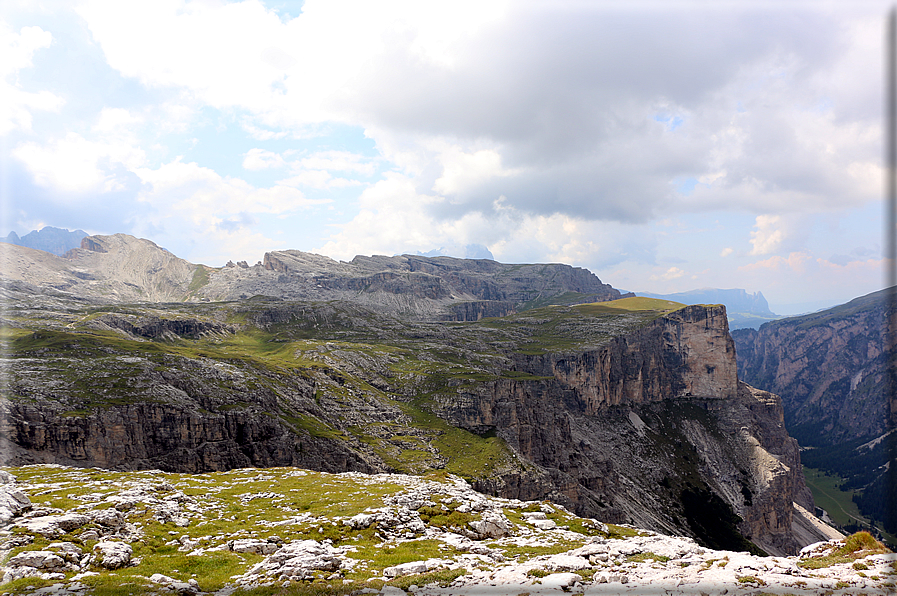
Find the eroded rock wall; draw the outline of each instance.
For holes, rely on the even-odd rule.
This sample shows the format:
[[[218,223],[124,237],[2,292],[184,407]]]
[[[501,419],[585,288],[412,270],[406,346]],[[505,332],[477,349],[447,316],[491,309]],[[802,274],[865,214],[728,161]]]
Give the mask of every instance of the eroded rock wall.
[[[700,501],[714,501],[719,516],[730,515],[731,519],[721,523],[769,553],[794,553],[804,545],[793,535],[793,501],[812,511],[812,499],[803,479],[797,442],[785,431],[781,399],[737,381],[734,345],[729,335],[724,307],[692,306],[660,318],[634,332],[620,336],[599,349],[582,353],[515,357],[516,369],[538,377],[526,380],[504,379],[466,390],[439,404],[440,415],[457,425],[477,433],[497,432],[516,452],[550,473],[552,496],[581,513],[614,522],[630,522],[666,531],[695,535],[731,548],[732,536],[724,536],[700,520]],[[479,489],[514,498],[534,498],[515,484],[495,478],[480,480]]]
[[[888,430],[887,363],[890,356],[884,349],[887,339],[885,322],[887,303],[885,290],[853,300],[844,305],[816,313],[767,323],[758,330],[737,330],[733,334],[737,343],[740,375],[746,382],[783,396],[789,429],[805,444],[819,445],[880,436]]]
[[[428,362],[429,372],[395,374],[400,353],[381,353],[347,343],[323,342],[302,358],[319,358],[312,367],[283,369],[274,361],[263,366],[238,359],[217,359],[201,351],[192,357],[153,351],[118,353],[111,347],[80,349],[78,360],[63,353],[51,358],[38,348],[8,362],[12,400],[3,404],[2,433],[13,464],[47,462],[131,469],[144,467],[193,472],[252,466],[293,465],[328,471],[396,469],[405,453],[414,453],[418,472],[446,466],[445,427],[419,425],[430,412],[397,405],[396,400],[419,403],[420,394],[427,394],[426,407],[450,425],[484,437],[498,436],[517,458],[495,468],[485,459],[467,473],[480,491],[523,499],[550,499],[605,521],[626,522],[670,533],[690,535],[713,547],[741,550],[758,547],[771,553],[789,553],[804,545],[793,535],[793,501],[813,510],[801,475],[797,445],[783,429],[781,403],[776,396],[739,385],[735,377],[735,357],[723,307],[691,306],[637,326],[587,350],[530,355],[510,351],[497,359],[495,373],[461,381],[446,377],[457,364]],[[285,303],[244,318],[261,328],[290,325],[301,331],[329,320],[335,329],[374,325],[362,313],[307,310]],[[441,327],[415,328],[425,349],[434,349]]]

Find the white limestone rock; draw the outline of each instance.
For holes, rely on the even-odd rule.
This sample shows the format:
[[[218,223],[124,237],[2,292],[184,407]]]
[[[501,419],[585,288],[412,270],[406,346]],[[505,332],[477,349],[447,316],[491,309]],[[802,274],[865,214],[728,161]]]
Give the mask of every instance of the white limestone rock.
[[[107,569],[116,569],[124,567],[130,563],[133,550],[131,546],[125,543],[108,541],[101,541],[94,545],[93,549],[98,556],[98,564]]]
[[[255,539],[238,539],[227,542],[228,549],[233,552],[246,553],[251,553],[263,555],[269,555],[277,551],[278,547],[276,543],[267,540]]]
[[[68,513],[60,515],[41,516],[18,521],[16,525],[24,528],[32,532],[38,533],[46,537],[53,538],[78,528],[90,522],[90,517],[80,514]]]
[[[10,567],[30,567],[36,569],[61,569],[65,567],[65,560],[57,553],[50,551],[24,551],[14,556],[7,561],[6,565]]]
[[[313,540],[302,540],[286,544],[264,560],[251,568],[244,574],[236,578],[239,584],[254,580],[253,576],[263,575],[276,577],[282,580],[301,580],[313,578],[313,571],[335,571],[341,568],[343,564],[339,551],[327,544],[323,544]]]
[[[476,520],[469,522],[469,526],[473,531],[478,539],[495,538],[500,538],[509,534],[511,525],[506,516],[499,510],[491,510],[483,512],[480,520]]]
[[[31,502],[27,495],[16,486],[16,481],[14,476],[5,471],[0,470],[0,524],[5,524],[23,512],[31,508]]]
[[[583,578],[579,575],[574,573],[556,573],[543,577],[541,580],[541,586],[547,588],[560,588],[562,589],[572,587],[577,583],[582,582]]]
[[[578,556],[572,556],[568,554],[551,555],[544,563],[544,568],[550,571],[573,571],[590,568],[591,564],[586,558]]]
[[[412,562],[407,562],[396,566],[388,567],[383,570],[384,577],[391,579],[396,577],[426,573],[428,570],[428,566],[426,561],[416,561]]]

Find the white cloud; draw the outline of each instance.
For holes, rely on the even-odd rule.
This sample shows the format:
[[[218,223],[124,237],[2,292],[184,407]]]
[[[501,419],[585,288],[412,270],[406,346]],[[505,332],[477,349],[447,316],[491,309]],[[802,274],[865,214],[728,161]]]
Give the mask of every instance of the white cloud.
[[[345,0],[309,0],[303,4],[301,17],[284,20],[257,0],[228,3],[168,0],[122,3],[111,0],[87,0],[77,10],[103,49],[110,65],[127,76],[136,78],[149,87],[187,87],[205,102],[218,108],[237,107],[248,109],[269,127],[297,127],[342,117],[331,107],[331,96],[367,68],[372,54],[382,53],[386,45],[400,39],[411,54],[428,63],[451,64],[456,43],[500,16],[508,2],[476,2],[469,0],[442,5],[402,0],[368,3]],[[250,123],[250,128],[265,136],[264,129]]]
[[[330,201],[307,199],[299,190],[279,185],[269,188],[256,188],[239,178],[222,177],[212,169],[199,166],[195,163],[186,163],[176,160],[156,169],[140,168],[135,170],[144,186],[137,199],[153,206],[159,218],[186,217],[202,228],[221,224],[227,217],[243,213],[286,213]]]
[[[685,275],[685,271],[679,268],[674,266],[669,268],[661,274],[657,275],[653,275],[649,277],[650,280],[655,281],[661,280],[662,281],[668,281],[682,277]]]
[[[18,84],[9,80],[17,75],[18,71],[32,66],[32,55],[39,49],[49,47],[52,42],[52,34],[37,27],[23,27],[19,33],[14,32],[5,22],[0,21],[0,137],[13,130],[20,129],[27,130],[31,128],[33,110],[58,111],[65,102],[62,98],[48,91],[30,92],[22,90]]]
[[[332,175],[333,171],[369,178],[376,172],[375,160],[362,155],[345,151],[321,151],[299,159],[287,162],[281,156],[267,152],[252,154],[253,162],[263,160],[267,163],[289,166],[292,175],[277,182],[286,186],[326,189],[360,186],[367,184],[356,178]]]
[[[433,190],[439,194],[452,195],[474,188],[496,177],[506,177],[514,173],[501,168],[501,156],[496,150],[482,150],[471,153],[467,153],[457,146],[453,146],[441,152],[439,160],[443,168],[442,175],[433,183]]]
[[[61,139],[43,145],[33,142],[22,143],[12,151],[12,155],[25,164],[37,184],[66,193],[81,194],[116,191],[126,187],[128,170],[142,165],[146,158],[145,153],[127,138],[118,138],[113,134],[107,139],[89,140],[78,134],[71,132]]]
[[[463,2],[447,5],[413,2],[358,3],[347,0],[308,0],[297,18],[283,19],[256,0],[216,3],[173,1],[127,3],[95,0],[79,8],[112,67],[148,86],[181,89],[212,107],[246,111],[241,126],[259,139],[327,134],[326,122],[362,127],[386,160],[414,179],[417,188],[452,197],[451,209],[441,202],[432,216],[452,219],[483,210],[500,194],[522,212],[546,217],[558,212],[574,219],[643,222],[677,212],[723,209],[775,214],[864,204],[877,198],[878,115],[867,110],[868,94],[855,90],[878,80],[878,49],[872,53],[870,9],[810,8],[809,4],[786,6],[736,4],[719,11],[693,4],[656,10],[611,10],[608,5],[488,2]],[[349,184],[350,177],[335,177],[331,166],[297,165],[287,183],[324,189]],[[669,183],[684,175],[700,182],[690,196],[679,196]],[[675,126],[653,120],[658,110],[682,118]]]
[[[242,164],[245,169],[256,171],[266,169],[283,167],[286,163],[279,154],[258,148],[253,148],[246,153]]]
[[[638,234],[629,226],[613,222],[595,222],[578,219],[563,214],[535,215],[518,210],[503,197],[494,200],[491,209],[465,213],[460,217],[452,219],[435,217],[432,212],[447,201],[436,195],[419,193],[413,178],[396,173],[387,173],[384,179],[365,189],[359,198],[359,213],[346,224],[339,225],[329,241],[314,251],[345,261],[359,254],[394,254],[423,252],[445,246],[461,246],[475,243],[485,245],[500,262],[560,262],[586,267],[594,271],[629,259],[636,262],[653,260],[653,239],[650,234]]]
[[[730,247],[725,247],[720,253],[720,257],[726,257],[734,253],[734,249]]]
[[[375,165],[371,159],[362,155],[345,151],[321,151],[305,157],[294,163],[294,168],[301,170],[320,170],[352,172],[367,176],[374,175]]]
[[[766,215],[761,215],[756,218],[756,230],[751,232],[751,238],[750,242],[753,246],[749,254],[754,255],[762,255],[774,253],[779,250],[785,238],[785,233],[781,226],[782,222],[780,216]]]

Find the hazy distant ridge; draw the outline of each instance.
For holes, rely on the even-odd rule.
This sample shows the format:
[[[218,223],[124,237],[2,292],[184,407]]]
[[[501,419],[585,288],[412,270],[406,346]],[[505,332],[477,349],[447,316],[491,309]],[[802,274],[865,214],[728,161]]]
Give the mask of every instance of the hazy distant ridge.
[[[686,304],[725,304],[729,311],[769,316],[776,316],[770,309],[767,301],[761,291],[752,294],[743,289],[726,289],[704,288],[671,294],[657,294],[645,292],[635,292],[639,296],[670,300]]]
[[[17,245],[44,251],[60,256],[75,248],[80,247],[82,238],[89,235],[82,230],[71,231],[64,229],[47,226],[38,231],[32,231],[20,238],[15,231],[11,231],[7,237],[0,238],[0,242]]]

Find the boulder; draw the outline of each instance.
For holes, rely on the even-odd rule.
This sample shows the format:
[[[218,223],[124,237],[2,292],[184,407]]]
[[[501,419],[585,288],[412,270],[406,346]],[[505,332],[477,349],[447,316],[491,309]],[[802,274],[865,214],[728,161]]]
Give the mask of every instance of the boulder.
[[[336,571],[343,565],[338,552],[331,546],[312,540],[300,540],[285,545],[260,563],[252,567],[242,576],[245,580],[254,575],[262,575],[275,576],[285,580],[298,580],[309,579],[313,577],[312,572],[317,570],[328,571]]]
[[[469,522],[470,527],[476,535],[476,539],[499,538],[508,534],[511,526],[509,520],[499,511],[491,510],[482,512],[481,519]]]
[[[78,528],[90,522],[90,518],[84,515],[69,513],[61,515],[42,516],[24,520],[17,522],[17,525],[33,532],[52,538],[73,530]]]
[[[408,575],[412,575],[426,573],[428,570],[428,566],[426,561],[413,561],[394,566],[385,568],[383,572],[384,577],[393,578]]]
[[[573,556],[566,554],[551,555],[543,565],[547,570],[554,571],[572,571],[591,568],[591,564],[586,558],[579,556]]]
[[[277,544],[267,540],[253,539],[237,539],[228,542],[228,549],[234,552],[247,553],[251,553],[263,555],[269,555],[277,551]]]
[[[37,569],[57,570],[62,569],[65,565],[64,559],[54,552],[48,551],[24,551],[14,556],[7,561],[6,565],[10,567],[31,567]]]
[[[577,583],[582,582],[583,578],[579,575],[574,573],[556,573],[543,577],[541,580],[541,586],[547,588],[558,588],[563,589],[571,587]]]
[[[131,546],[125,543],[108,541],[103,541],[96,544],[93,549],[98,555],[98,564],[108,569],[116,569],[127,566],[130,562],[133,551]]]
[[[31,507],[30,499],[19,489],[15,485],[15,477],[5,471],[0,471],[0,524],[6,523]]]

